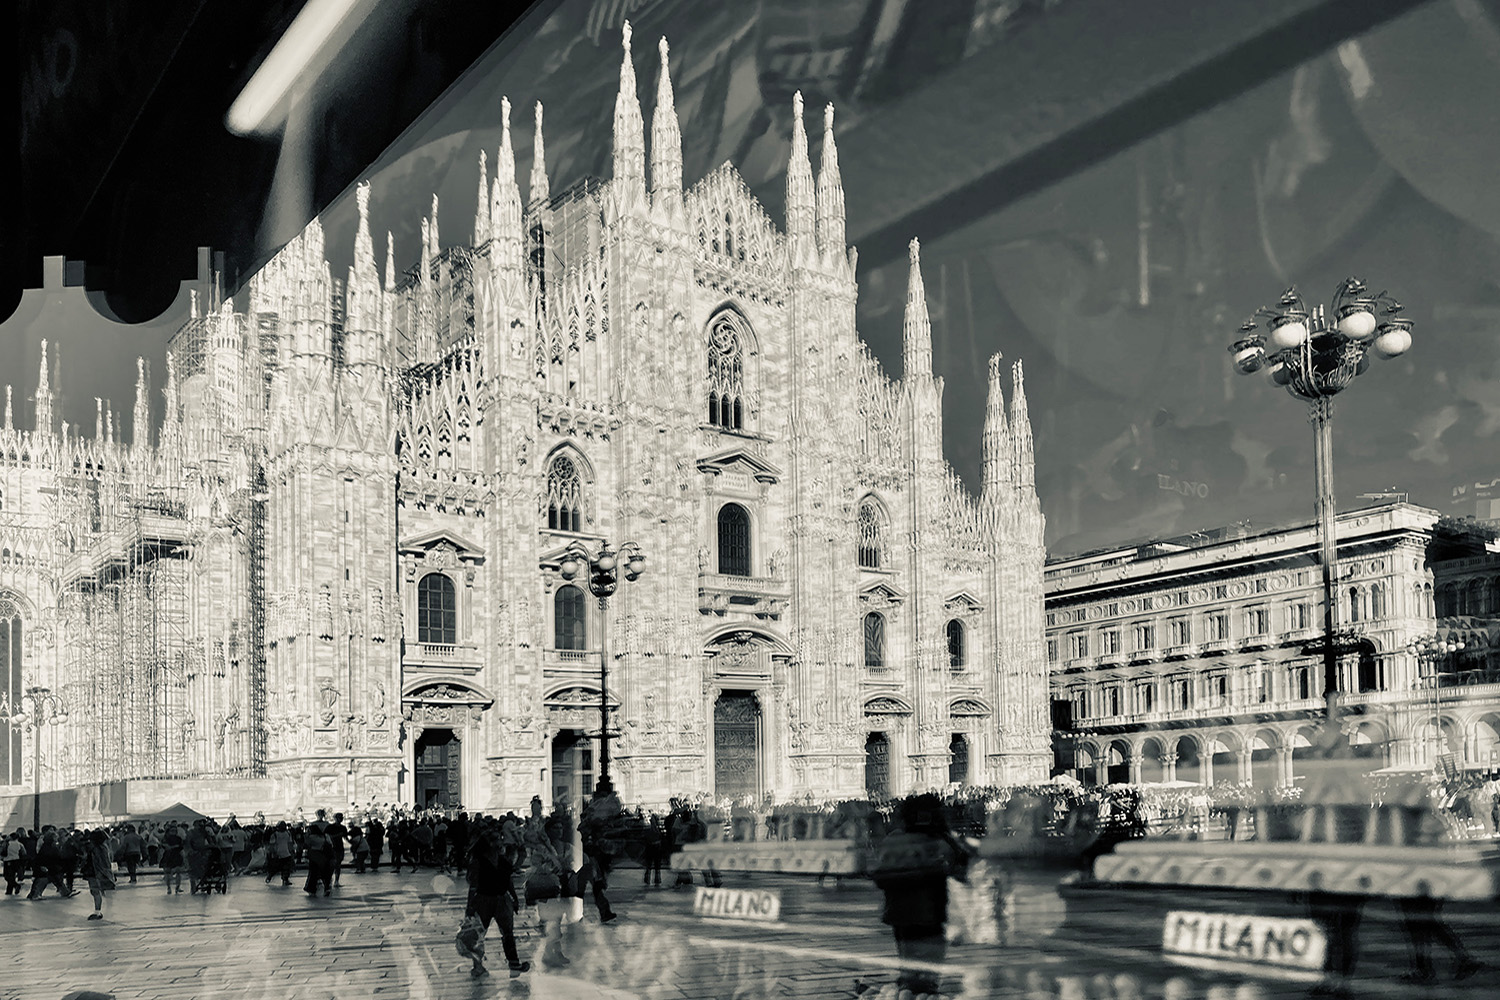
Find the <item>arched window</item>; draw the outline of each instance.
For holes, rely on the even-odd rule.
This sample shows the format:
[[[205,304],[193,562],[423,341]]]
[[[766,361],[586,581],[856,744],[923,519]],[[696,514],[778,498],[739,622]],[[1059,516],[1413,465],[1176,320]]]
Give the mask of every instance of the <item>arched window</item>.
[[[718,573],[726,575],[751,576],[751,534],[749,513],[738,504],[728,503],[720,511],[718,517]]]
[[[554,598],[555,624],[554,634],[555,648],[561,650],[586,650],[587,632],[586,625],[587,605],[584,593],[578,586],[564,585],[557,590]]]
[[[418,585],[417,601],[418,609],[418,641],[425,644],[441,644],[452,645],[456,643],[456,605],[455,588],[450,578],[444,574],[435,572],[423,576]]]
[[[884,544],[885,527],[882,512],[873,501],[867,500],[860,504],[857,524],[859,540],[858,563],[861,568],[881,569]]]
[[[576,532],[581,532],[582,480],[575,462],[565,455],[558,455],[553,460],[548,471],[547,484],[547,516],[549,529]]]
[[[964,734],[952,734],[950,742],[950,749],[949,784],[962,784],[968,782],[969,762],[969,746],[967,738]]]
[[[958,670],[964,668],[966,664],[966,630],[963,622],[957,619],[952,619],[947,622],[946,629],[947,646],[951,669]]]
[[[885,666],[885,620],[883,615],[877,612],[870,612],[864,616],[864,654],[866,668],[880,668]]]
[[[744,339],[738,324],[732,314],[725,312],[715,317],[710,325],[707,355],[709,390],[709,422],[725,428],[737,430],[743,428],[744,362]]]
[[[1447,584],[1437,590],[1435,613],[1435,617],[1442,618],[1453,617],[1456,613],[1456,587],[1452,584]]]
[[[1370,588],[1370,618],[1376,620],[1383,618],[1388,612],[1385,606],[1385,591],[1383,585],[1379,583],[1373,583]]]
[[[1349,620],[1352,622],[1357,622],[1361,620],[1361,596],[1358,588],[1351,588],[1348,593],[1349,601]]]

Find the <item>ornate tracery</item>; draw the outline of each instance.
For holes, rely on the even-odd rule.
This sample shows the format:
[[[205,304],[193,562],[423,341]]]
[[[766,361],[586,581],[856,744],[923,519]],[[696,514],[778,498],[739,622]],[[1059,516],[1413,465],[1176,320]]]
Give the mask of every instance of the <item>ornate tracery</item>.
[[[707,352],[709,390],[708,399],[708,422],[725,428],[738,430],[744,428],[744,360],[745,350],[744,339],[739,324],[731,312],[722,312],[710,322]]]
[[[867,497],[859,506],[857,525],[859,542],[858,563],[861,568],[881,569],[885,532],[885,521],[883,513],[873,499]]]
[[[556,455],[549,466],[547,481],[547,521],[549,529],[577,532],[582,531],[583,482],[577,466],[573,459],[565,455]]]

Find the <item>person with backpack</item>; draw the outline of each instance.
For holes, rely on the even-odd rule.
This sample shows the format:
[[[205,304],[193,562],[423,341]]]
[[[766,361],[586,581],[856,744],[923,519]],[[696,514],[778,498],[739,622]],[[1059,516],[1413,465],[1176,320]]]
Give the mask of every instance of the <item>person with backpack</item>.
[[[876,855],[872,879],[886,897],[882,921],[892,927],[899,958],[914,964],[903,967],[897,982],[897,989],[917,994],[939,993],[937,976],[928,966],[945,961],[949,876],[963,877],[967,854],[949,832],[940,798],[930,793],[906,798],[900,805],[901,831],[885,837]]]
[[[126,871],[131,883],[137,883],[137,871],[145,851],[145,844],[133,825],[127,825],[120,839],[120,860]]]

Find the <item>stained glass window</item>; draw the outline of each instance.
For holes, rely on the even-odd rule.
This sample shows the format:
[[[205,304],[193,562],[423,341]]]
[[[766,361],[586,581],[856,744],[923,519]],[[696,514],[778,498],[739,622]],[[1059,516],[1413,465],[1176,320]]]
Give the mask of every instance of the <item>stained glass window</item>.
[[[877,612],[869,612],[864,619],[864,639],[865,663],[867,667],[877,668],[885,666],[885,620],[883,615]]]
[[[736,504],[727,504],[718,512],[719,574],[742,576],[751,576],[750,520],[747,510]]]
[[[555,625],[555,648],[562,650],[585,650],[587,637],[586,621],[587,607],[584,592],[574,585],[564,585],[558,589],[554,597]]]
[[[549,469],[547,483],[548,529],[577,532],[581,531],[582,480],[575,462],[568,457],[560,455],[553,459]]]

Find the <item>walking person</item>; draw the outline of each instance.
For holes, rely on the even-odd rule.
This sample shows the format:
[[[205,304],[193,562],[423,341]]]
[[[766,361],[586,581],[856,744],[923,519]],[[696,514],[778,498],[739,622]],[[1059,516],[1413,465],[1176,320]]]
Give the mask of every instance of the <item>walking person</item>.
[[[542,960],[543,967],[558,968],[569,965],[570,961],[562,951],[562,929],[568,905],[562,897],[562,878],[571,870],[551,835],[552,821],[548,821],[547,827],[535,827],[527,839],[529,873],[525,883],[526,904],[536,908],[540,932],[544,940]]]
[[[143,839],[137,832],[133,825],[127,825],[120,840],[120,860],[128,875],[129,883],[137,883],[137,871],[145,852],[145,845]]]
[[[18,829],[0,842],[0,865],[3,865],[3,872],[6,883],[5,896],[22,895],[22,875],[27,859],[27,852],[22,836],[22,831]]]
[[[102,920],[103,893],[117,888],[108,845],[107,834],[100,828],[92,831],[88,838],[88,849],[82,860],[83,874],[86,879],[94,901],[94,912],[86,919],[93,920]]]
[[[901,831],[885,837],[876,858],[873,879],[886,896],[882,921],[892,927],[898,954],[904,964],[897,981],[897,988],[918,994],[939,992],[938,975],[928,966],[943,962],[946,956],[945,929],[948,905],[948,877],[962,873],[964,853],[947,829],[941,799],[930,793],[907,798],[900,805]],[[863,992],[864,983],[856,984],[856,992]]]
[[[293,862],[292,839],[287,823],[283,820],[267,834],[266,845],[267,858],[265,882],[269,884],[274,876],[280,875],[282,886],[290,886]]]
[[[341,871],[345,856],[345,846],[349,832],[343,821],[343,813],[335,813],[333,822],[325,827],[324,831],[329,843],[329,859],[332,875],[333,885],[338,886],[340,882]]]
[[[385,827],[377,815],[367,823],[366,838],[369,844],[370,858],[370,872],[378,872],[381,858],[385,845]]]
[[[368,841],[360,827],[354,826],[349,829],[350,851],[353,858],[355,867],[355,873],[363,874],[366,870],[370,854],[370,850]]]
[[[318,885],[322,884],[325,898],[331,896],[332,878],[332,859],[330,841],[326,833],[326,825],[320,821],[310,825],[304,835],[305,854],[309,873],[303,891],[312,896],[316,897]]]
[[[63,867],[63,859],[56,832],[52,828],[47,828],[36,851],[34,860],[32,886],[26,898],[30,900],[39,899],[49,883],[56,887],[60,895],[67,898],[74,894],[66,888]]]
[[[194,821],[185,838],[185,858],[188,871],[190,895],[197,893],[209,861],[209,854],[218,848],[208,829],[206,820],[200,819]]]
[[[584,807],[579,824],[584,862],[579,871],[579,878],[588,881],[601,923],[609,923],[617,917],[606,895],[608,871],[617,845],[614,839],[616,828],[623,811],[618,795],[610,793],[592,798]]]
[[[487,932],[493,919],[500,931],[503,950],[513,979],[530,970],[530,963],[520,961],[514,931],[514,917],[520,906],[514,886],[515,871],[510,858],[504,850],[499,830],[490,825],[481,834],[472,851],[468,871],[469,892],[466,915],[477,917]],[[471,975],[478,977],[486,973],[481,953],[475,953]]]
[[[655,887],[660,889],[663,857],[665,850],[665,833],[659,816],[653,812],[650,818],[643,856],[643,886],[651,886],[653,873]]]
[[[162,838],[162,852],[160,860],[167,895],[173,895],[174,885],[176,894],[182,894],[182,874],[187,868],[185,856],[185,840],[179,831],[177,824],[173,822],[168,824]]]

